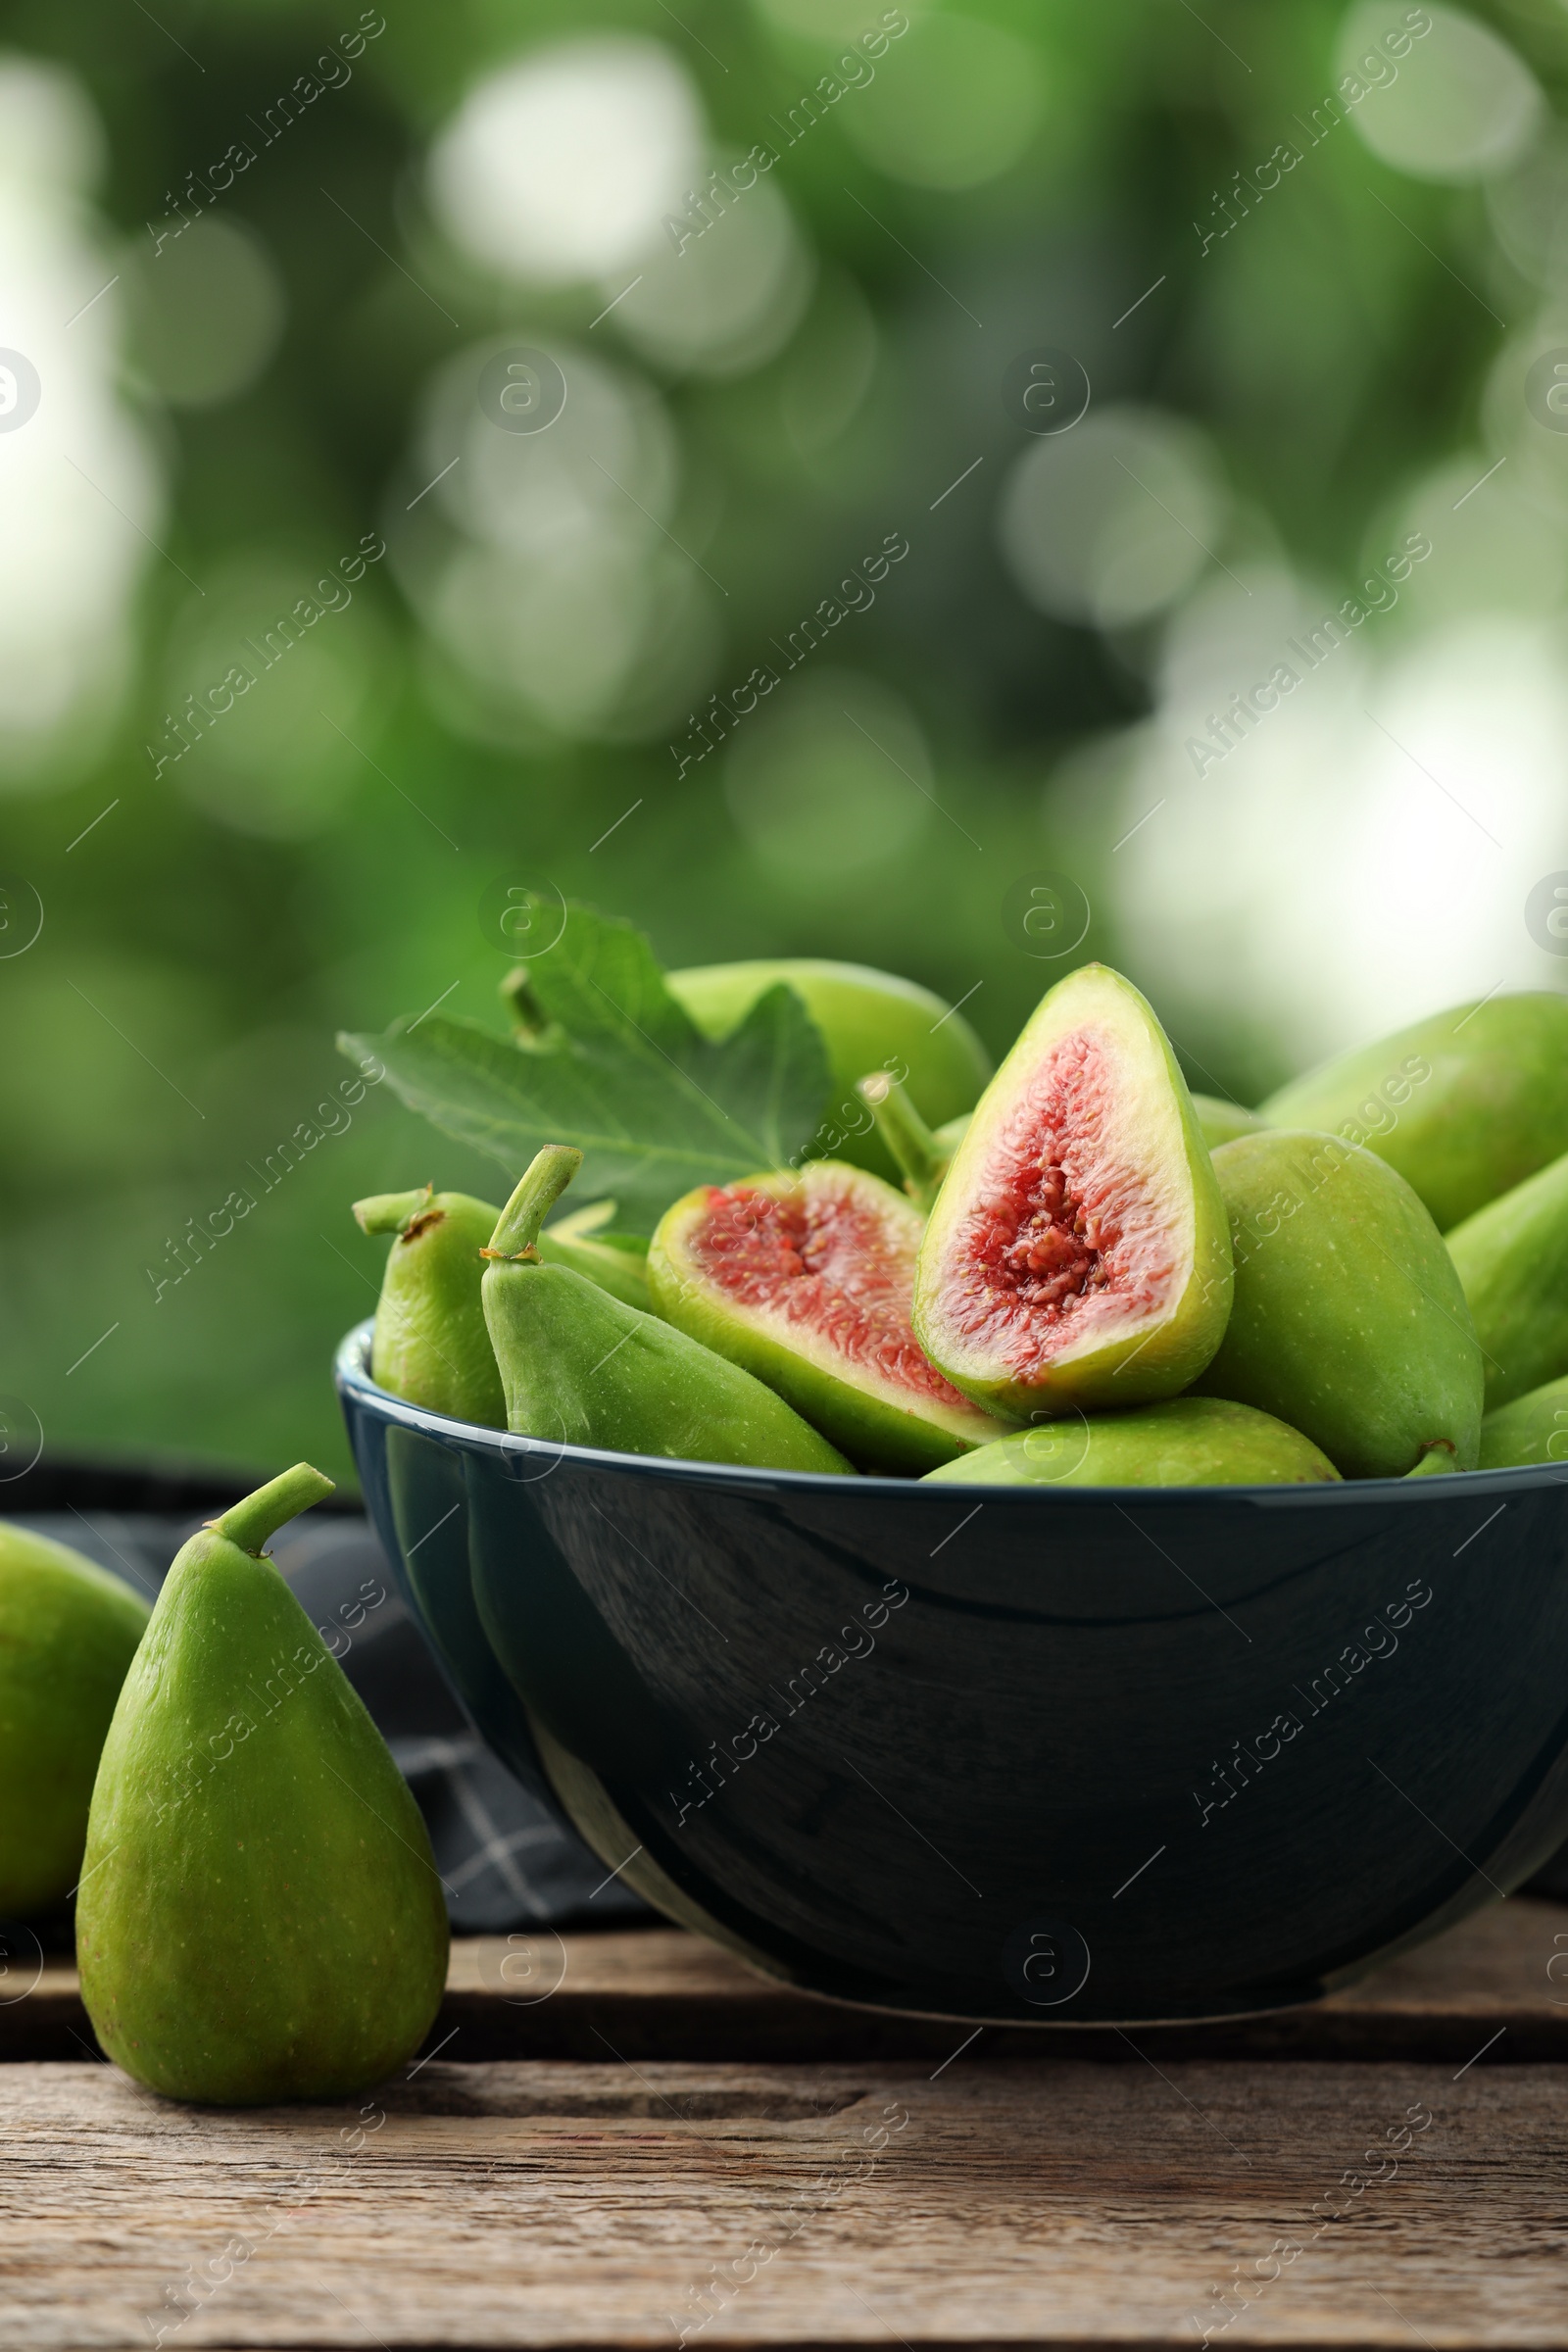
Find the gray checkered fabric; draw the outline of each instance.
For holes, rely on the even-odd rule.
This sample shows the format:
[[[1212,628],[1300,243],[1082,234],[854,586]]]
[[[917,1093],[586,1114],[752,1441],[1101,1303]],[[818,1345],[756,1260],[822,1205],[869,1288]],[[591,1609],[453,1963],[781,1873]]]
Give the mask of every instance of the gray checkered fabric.
[[[318,1512],[295,1522],[273,1541],[272,1556],[378,1725],[425,1818],[455,1932],[503,1932],[532,1924],[581,1925],[647,1916],[646,1907],[605,1869],[560,1813],[521,1786],[480,1740],[445,1684],[416,1627],[395,1592],[379,1544],[365,1518]],[[172,1559],[202,1517],[74,1509],[17,1514],[12,1521],[75,1548],[155,1597]]]

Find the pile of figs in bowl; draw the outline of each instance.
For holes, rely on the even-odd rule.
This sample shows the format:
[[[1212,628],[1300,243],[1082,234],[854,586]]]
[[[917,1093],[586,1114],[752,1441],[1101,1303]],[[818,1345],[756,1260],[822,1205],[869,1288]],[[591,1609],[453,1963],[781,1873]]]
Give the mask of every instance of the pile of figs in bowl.
[[[909,1051],[858,1090],[871,1116],[829,1156],[688,1191],[638,1237],[598,1201],[549,1220],[583,1159],[570,1132],[538,1151],[504,1207],[426,1190],[357,1204],[362,1225],[393,1236],[378,1315],[341,1347],[338,1385],[370,1512],[428,1642],[480,1731],[515,1773],[556,1800],[618,1881],[772,1977],[827,1997],[958,2020],[1060,2025],[1226,2016],[1312,1999],[1523,1882],[1568,1834],[1568,1000],[1529,993],[1454,1007],[1289,1084],[1253,1112],[1190,1093],[1152,1008],[1115,972],[1089,964],[1050,991],[994,1077],[969,1033],[978,1102],[956,1114]],[[800,966],[795,984],[835,1047],[821,984],[920,993],[854,967]]]

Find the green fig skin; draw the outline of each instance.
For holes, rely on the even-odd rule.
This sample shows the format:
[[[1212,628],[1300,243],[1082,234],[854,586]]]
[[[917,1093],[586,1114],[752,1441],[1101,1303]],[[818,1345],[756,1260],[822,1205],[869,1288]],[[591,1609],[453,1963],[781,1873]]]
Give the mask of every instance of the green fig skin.
[[[94,1789],[75,1928],[83,1998],[102,2047],[129,2076],[169,2097],[227,2107],[343,2098],[381,2081],[421,2044],[442,1999],[449,1942],[444,1899],[420,1813],[363,1704],[275,1567],[253,1546],[331,1486],[303,1464],[187,1542],[175,1559],[115,1711]]]
[[[1447,1246],[1472,1313],[1485,1363],[1487,1410],[1502,1406],[1568,1371],[1568,1157],[1565,1153],[1479,1210],[1447,1235]]]
[[[393,1232],[376,1315],[371,1349],[371,1378],[392,1394],[448,1418],[498,1428],[505,1426],[505,1399],[481,1305],[482,1256],[499,1213],[492,1204],[459,1193],[425,1191],[374,1197],[355,1203],[355,1217],[368,1233]]]
[[[462,1194],[436,1194],[426,1190],[372,1198],[355,1204],[355,1215],[366,1231],[398,1235],[389,1253],[372,1340],[370,1375],[380,1388],[447,1417],[498,1428],[506,1426],[505,1396],[484,1317],[481,1295],[485,1250],[501,1212],[491,1203]],[[538,1235],[535,1246],[542,1261],[571,1267],[627,1304],[650,1310],[645,1243],[599,1238],[599,1229],[613,1213],[612,1203],[596,1203]]]
[[[904,1079],[917,1112],[933,1127],[970,1109],[992,1074],[992,1057],[967,1022],[930,991],[908,980],[857,964],[810,958],[770,958],[676,970],[665,975],[667,985],[699,1029],[715,1040],[732,1033],[766,989],[784,981],[799,995],[823,1037],[833,1073],[833,1092],[815,1149],[898,1182],[898,1169],[856,1089],[863,1074],[881,1069]]]
[[[1459,1281],[1432,1218],[1403,1177],[1369,1151],[1322,1134],[1273,1130],[1220,1147],[1212,1161],[1231,1217],[1236,1296],[1224,1339],[1195,1393],[1250,1404],[1278,1416],[1315,1442],[1347,1478],[1402,1477],[1437,1444],[1450,1447],[1458,1469],[1475,1467],[1482,1406],[1482,1356]]]
[[[972,1115],[931,1212],[917,1266],[912,1326],[928,1357],[949,1380],[988,1410],[1021,1422],[1086,1409],[1116,1409],[1172,1396],[1192,1384],[1220,1344],[1231,1302],[1230,1238],[1224,1202],[1174,1054],[1150,1004],[1130,983],[1107,967],[1089,963],[1069,974],[1045,996]],[[1008,1166],[1046,1182],[1039,1142],[1019,1128],[1040,1085],[1059,1073],[1070,1094],[1079,1067],[1090,1073],[1087,1095],[1052,1146],[1066,1152],[1070,1201],[1087,1190],[1093,1204],[1075,1209],[1074,1248],[1080,1235],[1093,1251],[1089,1281],[1055,1317],[1040,1309],[1025,1278],[997,1268],[985,1238]],[[1035,1200],[1016,1237],[1038,1236],[1045,1209]],[[1157,1279],[1158,1295],[1140,1307],[1138,1295]],[[1068,1233],[1054,1210],[1050,1242]]]
[[[150,1618],[149,1605],[124,1583],[65,1545],[0,1522],[0,1917],[24,1919],[58,1907],[72,1890],[80,1873],[94,1775],[121,1689]]]
[[[650,1280],[657,1310],[667,1322],[766,1384],[863,1471],[917,1475],[996,1437],[1002,1424],[934,1375],[917,1348],[907,1319],[923,1218],[911,1202],[871,1173],[833,1161],[812,1161],[798,1173],[765,1173],[727,1188],[699,1187],[664,1212],[648,1255]],[[887,1303],[875,1319],[876,1334],[858,1357],[834,1342],[809,1312],[795,1310],[782,1285],[766,1303],[746,1303],[712,1278],[696,1254],[695,1244],[716,1208],[751,1200],[773,1204],[827,1237],[836,1213],[847,1209],[859,1232],[875,1237],[829,1295],[827,1309],[836,1324],[858,1317],[858,1296],[874,1276],[897,1285],[902,1304]],[[884,1368],[888,1357],[903,1364],[909,1378],[896,1379]],[[797,1277],[814,1287],[820,1280],[794,1259]],[[846,1235],[837,1250],[854,1247]]]
[[[1363,1146],[1395,1167],[1416,1191],[1443,1233],[1568,1151],[1568,995],[1529,991],[1461,1005],[1422,1020],[1377,1044],[1347,1054],[1288,1084],[1259,1105],[1259,1116],[1272,1127],[1320,1130]]]
[[[1008,1436],[928,1474],[926,1483],[1017,1487],[1247,1486],[1339,1481],[1340,1474],[1319,1448],[1298,1431],[1265,1412],[1229,1401],[1184,1396],[1124,1411],[1056,1421]]]
[[[653,1311],[647,1270],[648,1247],[645,1241],[631,1237],[603,1238],[596,1229],[604,1211],[613,1204],[599,1203],[539,1232],[535,1247],[541,1262],[565,1266],[590,1279],[621,1302],[646,1312]],[[492,1228],[499,1215],[497,1210],[492,1218]]]
[[[581,1153],[567,1147],[545,1147],[522,1178],[496,1226],[482,1287],[483,1307],[503,1381],[509,1431],[556,1443],[687,1460],[849,1475],[853,1465],[766,1385],[662,1320],[631,1307],[566,1266],[540,1263],[532,1253],[543,1216],[581,1163]]]
[[[1485,1470],[1531,1465],[1560,1465],[1568,1472],[1568,1376],[1560,1377],[1486,1414],[1482,1423],[1478,1468]]]
[[[1222,1145],[1246,1135],[1263,1131],[1267,1123],[1258,1114],[1223,1099],[1200,1093],[1193,1093],[1191,1100],[1200,1132],[1211,1152]]]

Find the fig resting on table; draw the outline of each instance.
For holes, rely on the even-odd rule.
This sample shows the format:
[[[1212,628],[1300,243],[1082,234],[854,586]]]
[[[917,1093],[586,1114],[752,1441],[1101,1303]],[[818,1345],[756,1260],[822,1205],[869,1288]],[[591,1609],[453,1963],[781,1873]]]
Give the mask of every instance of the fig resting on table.
[[[419,2047],[443,1996],[449,1940],[444,1898],[420,1811],[358,1695],[262,1545],[279,1526],[332,1491],[329,1479],[300,1463],[191,1537],[174,1560],[116,1707],[94,1787],[75,1926],[82,1997],[103,2049],[132,2077],[168,2096],[223,2106],[341,2099],[381,2080]]]

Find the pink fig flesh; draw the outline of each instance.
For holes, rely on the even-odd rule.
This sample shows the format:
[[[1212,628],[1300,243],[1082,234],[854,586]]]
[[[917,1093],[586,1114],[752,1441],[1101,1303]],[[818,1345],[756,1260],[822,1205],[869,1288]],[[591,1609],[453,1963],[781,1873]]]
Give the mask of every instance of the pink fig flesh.
[[[1230,1244],[1224,1203],[1179,1066],[1151,1007],[1130,984],[1104,966],[1089,965],[1068,976],[1045,998],[979,1103],[944,1184],[920,1249],[913,1327],[931,1360],[957,1387],[990,1409],[1021,1419],[1044,1418],[1078,1407],[1129,1405],[1177,1394],[1201,1372],[1222,1339],[1233,1294]]]
[[[910,1328],[913,1277],[923,1221],[911,1203],[875,1176],[841,1163],[816,1160],[798,1172],[769,1173],[726,1187],[700,1187],[665,1212],[648,1256],[651,1293],[660,1315],[770,1385],[862,1469],[920,1474],[1004,1433],[999,1420],[956,1390],[928,1360]]]

